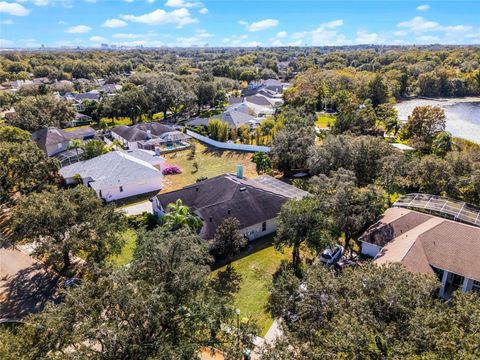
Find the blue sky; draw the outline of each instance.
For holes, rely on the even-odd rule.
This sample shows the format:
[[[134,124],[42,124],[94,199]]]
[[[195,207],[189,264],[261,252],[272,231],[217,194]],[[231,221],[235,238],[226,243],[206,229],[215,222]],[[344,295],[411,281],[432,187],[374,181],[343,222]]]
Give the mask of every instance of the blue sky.
[[[176,0],[0,0],[0,47],[36,47],[43,43],[47,46],[98,46],[103,43],[132,46],[233,46],[334,45],[357,44],[480,44],[480,1],[421,1],[401,0],[354,1],[340,0],[334,1],[312,0],[218,0],[214,1]]]

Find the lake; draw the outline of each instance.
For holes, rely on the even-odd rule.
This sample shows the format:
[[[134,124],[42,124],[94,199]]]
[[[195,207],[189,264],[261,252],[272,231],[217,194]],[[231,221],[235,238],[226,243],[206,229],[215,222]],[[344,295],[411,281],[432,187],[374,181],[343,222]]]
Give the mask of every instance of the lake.
[[[405,122],[416,106],[424,106],[428,105],[439,106],[444,109],[446,116],[446,130],[450,132],[455,136],[467,139],[480,144],[480,98],[469,97],[471,98],[430,100],[424,99],[415,99],[403,101],[395,105],[399,113],[399,119]]]

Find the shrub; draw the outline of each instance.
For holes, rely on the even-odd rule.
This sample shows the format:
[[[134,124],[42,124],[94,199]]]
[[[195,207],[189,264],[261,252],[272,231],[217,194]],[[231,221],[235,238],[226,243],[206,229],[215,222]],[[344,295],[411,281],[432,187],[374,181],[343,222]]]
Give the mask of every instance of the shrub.
[[[158,224],[157,220],[154,215],[147,212],[143,212],[142,214],[127,216],[128,225],[133,228],[136,229],[144,228],[149,231],[154,229]]]
[[[174,165],[167,165],[163,168],[162,173],[164,175],[169,175],[180,174],[182,171],[178,166]]]

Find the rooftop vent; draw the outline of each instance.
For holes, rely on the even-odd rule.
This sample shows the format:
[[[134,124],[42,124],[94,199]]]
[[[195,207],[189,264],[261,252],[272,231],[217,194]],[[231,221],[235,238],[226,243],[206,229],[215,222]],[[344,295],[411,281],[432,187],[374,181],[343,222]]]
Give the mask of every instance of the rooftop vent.
[[[231,209],[228,209],[227,212],[229,216],[231,213]]]
[[[247,188],[245,187],[240,187],[240,189],[238,190],[242,191],[242,192],[247,190]]]
[[[209,222],[212,222],[213,220],[213,218],[211,216],[209,219]]]

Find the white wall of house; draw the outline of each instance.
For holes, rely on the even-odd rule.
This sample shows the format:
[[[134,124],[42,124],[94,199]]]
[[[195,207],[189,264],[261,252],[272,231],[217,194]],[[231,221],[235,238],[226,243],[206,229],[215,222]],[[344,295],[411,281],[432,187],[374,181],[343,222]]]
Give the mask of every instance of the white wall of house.
[[[452,273],[448,271],[444,270],[443,271],[441,282],[441,287],[439,291],[439,296],[443,298],[448,298],[452,295],[451,292],[453,290],[448,288],[452,280],[453,276],[459,276]],[[463,276],[463,282],[459,285],[458,289],[463,293],[474,290],[476,291],[480,291],[480,282],[474,280]]]
[[[70,142],[68,140],[62,143],[54,144],[46,146],[46,150],[47,156],[52,156],[59,153],[67,150]]]
[[[112,131],[111,134],[113,139],[115,139],[121,142],[123,145],[124,146],[131,150],[137,149],[138,147],[138,142],[129,142],[124,138]]]
[[[98,188],[95,186],[94,182],[89,185],[94,189],[98,196],[104,199],[108,202],[142,194],[150,192],[158,191],[162,189],[162,183],[163,177],[160,175],[159,177],[146,179],[141,181],[136,182],[127,184],[120,184],[117,186]]]
[[[263,230],[263,222],[258,223],[254,225],[241,229],[240,232],[244,235],[251,241],[255,240],[259,238],[272,233],[276,231],[277,227],[277,222],[275,217],[274,219],[270,219],[266,221],[265,222],[265,230]]]
[[[377,245],[365,242],[361,242],[361,254],[369,256],[373,258],[375,258],[377,254],[381,251],[381,247]]]

